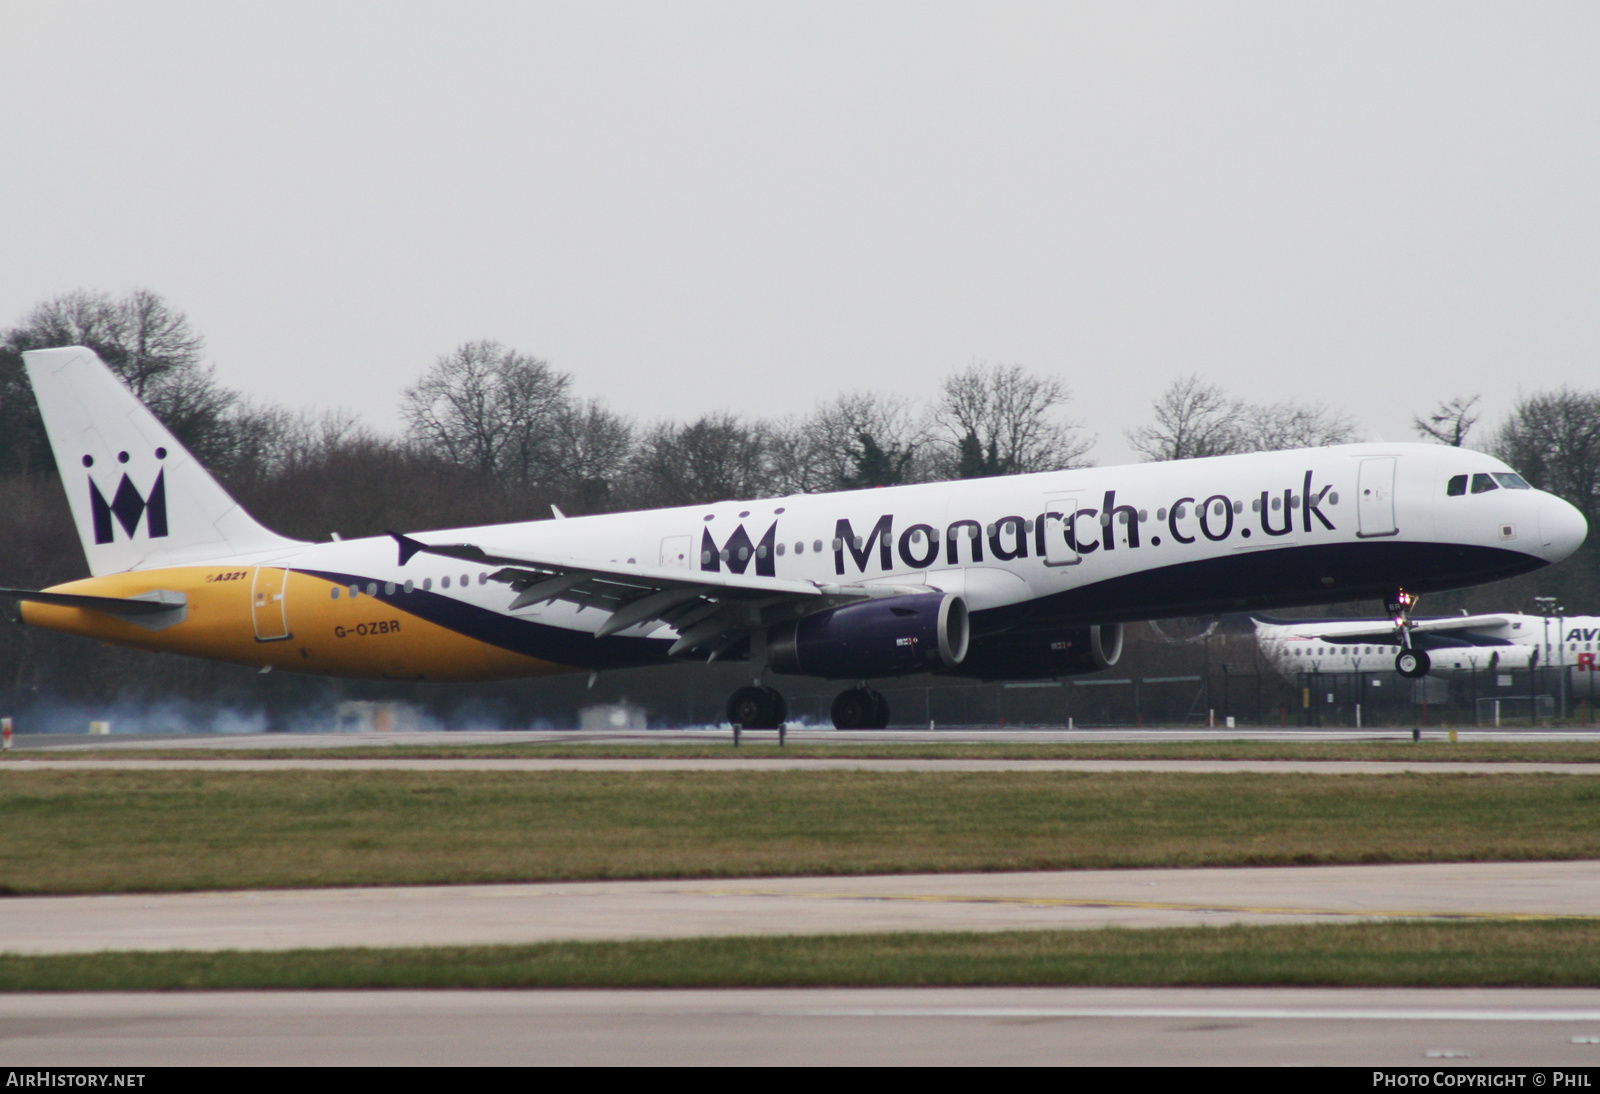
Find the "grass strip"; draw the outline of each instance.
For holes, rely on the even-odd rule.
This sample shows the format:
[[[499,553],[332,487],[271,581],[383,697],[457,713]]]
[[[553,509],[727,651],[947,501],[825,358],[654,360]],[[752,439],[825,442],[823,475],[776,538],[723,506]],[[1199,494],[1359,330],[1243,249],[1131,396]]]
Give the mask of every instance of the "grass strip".
[[[1600,925],[1585,921],[1315,924],[1066,931],[906,933],[670,939],[466,947],[200,952],[116,952],[82,955],[0,956],[0,992],[291,989],[721,988],[754,987],[1023,986],[1204,986],[1587,987],[1600,985]]]
[[[432,759],[876,759],[1005,759],[1242,760],[1434,762],[1499,762],[1600,763],[1600,741],[1482,742],[1447,742],[1438,730],[1427,730],[1434,736],[1415,743],[1409,740],[1270,742],[1234,741],[1169,742],[965,743],[817,743],[795,740],[780,749],[766,733],[734,750],[732,744],[676,743],[613,745],[578,742],[550,744],[408,745],[402,743],[342,747],[251,748],[29,749],[8,754],[9,759],[90,760],[119,759],[362,759],[385,758]]]
[[[1568,859],[1600,857],[1600,778],[1562,775],[1337,775],[1018,772],[715,771],[711,772],[137,771],[14,771],[0,782],[0,892],[24,894],[634,878],[775,876],[1090,868]]]

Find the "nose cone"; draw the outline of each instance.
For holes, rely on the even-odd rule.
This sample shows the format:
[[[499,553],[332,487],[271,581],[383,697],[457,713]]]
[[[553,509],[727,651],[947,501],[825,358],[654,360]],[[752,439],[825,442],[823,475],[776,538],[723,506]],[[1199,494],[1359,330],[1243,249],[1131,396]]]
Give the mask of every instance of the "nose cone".
[[[1539,522],[1543,555],[1552,563],[1561,561],[1573,554],[1586,540],[1588,529],[1587,521],[1577,508],[1561,499],[1547,495],[1541,502],[1539,510]]]

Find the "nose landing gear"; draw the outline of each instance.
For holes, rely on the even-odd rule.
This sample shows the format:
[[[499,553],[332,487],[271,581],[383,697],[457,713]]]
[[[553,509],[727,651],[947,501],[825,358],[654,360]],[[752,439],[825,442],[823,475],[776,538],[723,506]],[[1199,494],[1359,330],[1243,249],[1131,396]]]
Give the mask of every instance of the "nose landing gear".
[[[1405,679],[1416,679],[1427,675],[1431,667],[1431,662],[1427,652],[1413,647],[1411,614],[1419,599],[1416,595],[1400,589],[1386,599],[1385,608],[1393,617],[1401,649],[1395,660],[1396,672]]]

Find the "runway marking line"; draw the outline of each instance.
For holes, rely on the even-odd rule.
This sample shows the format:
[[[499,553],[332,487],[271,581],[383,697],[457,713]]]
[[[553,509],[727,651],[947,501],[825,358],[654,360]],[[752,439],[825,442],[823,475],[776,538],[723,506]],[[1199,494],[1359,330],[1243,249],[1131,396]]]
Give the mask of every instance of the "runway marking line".
[[[850,1018],[972,1018],[989,1019],[1042,1018],[1201,1018],[1280,1020],[1389,1020],[1527,1022],[1600,1022],[1600,1010],[1562,1010],[1540,1011],[1478,1010],[1326,1009],[1197,1007],[1064,1007],[886,1007],[769,1009],[757,1012],[768,1016]]]
[[[1412,910],[1342,910],[1336,909],[1093,899],[932,894],[895,894],[796,892],[754,889],[719,889],[700,891],[705,895],[722,896],[793,897],[806,899],[899,902],[1002,904],[1030,906],[1204,912],[1273,915],[1337,916],[1360,918],[1474,919],[1522,921],[1567,920],[1600,920],[1600,915],[1511,912],[1455,912]]]

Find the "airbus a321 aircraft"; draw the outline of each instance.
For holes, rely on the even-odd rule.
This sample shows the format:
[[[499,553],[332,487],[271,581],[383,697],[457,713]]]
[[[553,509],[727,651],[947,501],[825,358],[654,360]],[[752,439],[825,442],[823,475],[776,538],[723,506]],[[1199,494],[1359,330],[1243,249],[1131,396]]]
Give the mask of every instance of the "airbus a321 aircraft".
[[[1531,665],[1575,668],[1576,672],[1600,672],[1600,617],[1556,617],[1503,613],[1413,620],[1411,633],[1413,647],[1430,655],[1433,672],[1446,675],[1498,669],[1525,669]],[[1291,678],[1302,672],[1330,673],[1388,671],[1400,653],[1393,621],[1377,619],[1299,620],[1258,617],[1254,620],[1258,644],[1275,669]]]
[[[1410,671],[1427,671],[1427,654],[1409,640],[1409,607],[1417,594],[1519,575],[1568,557],[1587,536],[1582,514],[1480,453],[1438,446],[1371,444],[798,496],[319,543],[299,542],[268,531],[247,514],[87,348],[29,351],[24,357],[93,577],[40,591],[0,590],[20,602],[23,622],[119,644],[283,670],[394,680],[472,681],[721,658],[749,661],[750,681],[729,699],[727,717],[736,727],[781,727],[785,699],[765,683],[769,672],[848,681],[831,710],[837,727],[883,727],[888,706],[866,681],[930,671],[987,679],[1047,678],[1094,671],[1117,662],[1125,621],[1383,597],[1396,605],[1397,641]]]

